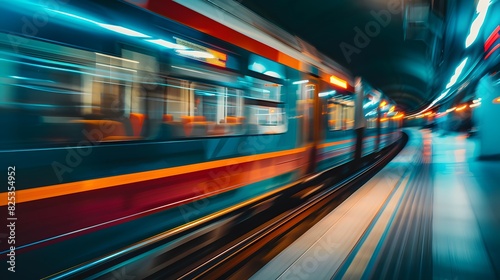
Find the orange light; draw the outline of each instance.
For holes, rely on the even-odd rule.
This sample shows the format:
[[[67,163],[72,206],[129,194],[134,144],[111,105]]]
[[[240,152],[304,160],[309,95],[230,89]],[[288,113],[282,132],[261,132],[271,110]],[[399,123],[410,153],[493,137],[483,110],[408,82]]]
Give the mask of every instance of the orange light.
[[[392,106],[389,111],[389,113],[394,112],[395,108],[395,106]]]
[[[383,100],[380,105],[381,108],[386,106],[387,102],[384,100]]]
[[[463,106],[456,108],[456,111],[460,111],[465,109],[466,107],[467,109],[467,105],[463,105]]]
[[[500,104],[500,97],[498,97],[494,99],[493,102],[495,104]]]
[[[330,77],[330,83],[331,83],[345,89],[347,89],[347,82],[344,80],[337,77],[333,75],[331,76]]]
[[[379,121],[383,122],[387,121],[387,118],[381,118],[381,120]]]
[[[402,114],[397,114],[392,118],[395,119],[399,119],[404,117],[406,115]]]

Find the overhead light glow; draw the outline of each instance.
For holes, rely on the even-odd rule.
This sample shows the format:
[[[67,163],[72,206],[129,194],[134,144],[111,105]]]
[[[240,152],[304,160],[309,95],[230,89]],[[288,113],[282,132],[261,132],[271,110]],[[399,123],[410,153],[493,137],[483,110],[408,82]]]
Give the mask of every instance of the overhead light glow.
[[[68,16],[77,19],[95,24],[103,28],[122,34],[135,37],[144,38],[148,38],[151,37],[147,35],[125,27],[114,25],[101,23],[81,16],[57,10],[51,9],[46,9],[49,10],[49,11]]]
[[[185,46],[167,41],[162,39],[149,39],[145,41],[147,41],[170,49],[175,49],[184,50],[188,48]]]
[[[122,34],[134,37],[144,38],[148,38],[151,37],[147,35],[136,31],[131,29],[126,28],[121,26],[113,25],[108,24],[98,23],[98,25],[106,29]]]
[[[249,66],[249,69],[256,72],[261,73],[265,72],[266,69],[265,66],[260,63],[254,62],[255,63],[251,63],[253,64]]]
[[[498,97],[494,99],[493,102],[493,103],[498,104],[500,104],[500,97]]]
[[[330,83],[331,83],[345,89],[347,89],[347,82],[344,80],[337,77],[333,75],[331,75],[330,78]]]
[[[454,74],[450,80],[446,87],[447,89],[454,85],[457,82],[458,78],[463,70],[468,60],[468,57],[462,61],[456,69]]]
[[[400,113],[396,114],[393,118],[394,119],[399,119],[404,117],[405,116],[404,113]]]
[[[265,75],[277,78],[282,79],[281,75],[273,71],[267,71],[263,73]]]
[[[465,109],[466,107],[467,109],[467,105],[463,105],[461,106],[456,108],[456,111],[461,111]]]
[[[333,91],[323,92],[318,93],[318,96],[321,97],[325,97],[327,96],[336,94],[336,92],[334,89]]]
[[[479,0],[478,4],[476,9],[477,15],[472,24],[470,30],[469,34],[466,39],[466,43],[465,44],[466,48],[473,44],[477,37],[486,17],[489,5],[491,4],[490,0]]]
[[[299,80],[301,81],[296,81],[292,83],[295,85],[307,83],[310,81],[308,80]]]
[[[202,51],[184,50],[178,50],[175,52],[178,52],[180,54],[197,58],[204,58],[206,59],[211,58],[215,58],[215,56],[214,55],[207,52]]]
[[[64,15],[75,18],[81,20],[96,24],[98,24],[99,26],[100,23],[89,19],[84,17],[79,16],[74,14],[63,12],[58,10],[50,9],[46,9],[52,12],[58,13]]]
[[[469,107],[472,108],[477,107],[481,105],[481,102],[477,102],[479,103],[470,104]]]

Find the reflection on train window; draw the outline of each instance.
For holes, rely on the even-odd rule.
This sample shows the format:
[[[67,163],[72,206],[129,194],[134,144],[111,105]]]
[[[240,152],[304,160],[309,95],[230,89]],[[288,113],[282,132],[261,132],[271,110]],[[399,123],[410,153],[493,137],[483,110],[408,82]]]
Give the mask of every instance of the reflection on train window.
[[[342,106],[339,104],[333,103],[329,103],[328,106],[328,123],[330,130],[341,130],[342,128]]]
[[[123,48],[121,57],[60,46],[54,51],[53,44],[27,39],[29,43],[25,44],[18,53],[8,53],[0,64],[5,73],[10,73],[5,78],[8,82],[0,84],[3,94],[0,98],[1,114],[7,122],[25,129],[8,129],[13,131],[8,138],[3,138],[0,142],[15,145],[21,144],[78,143],[83,140],[92,142],[149,140],[160,141],[190,138],[252,134],[265,134],[282,133],[287,130],[287,121],[281,85],[271,81],[260,80],[252,77],[237,77],[233,73],[217,75],[217,69],[209,69],[207,75],[195,77],[187,76],[182,72],[171,73],[176,77],[170,77],[160,72],[160,60],[154,53],[147,54]],[[6,43],[0,39],[0,46],[5,49]],[[235,87],[226,86],[232,83]]]
[[[367,121],[367,128],[371,129],[372,128],[376,128],[377,124],[377,118],[368,118]]]
[[[258,106],[252,105],[247,107],[249,118],[248,122],[249,126],[249,133],[254,134],[271,134],[282,133],[286,132],[286,128],[285,119],[286,119],[284,110],[282,108],[266,106]]]
[[[17,65],[16,74],[9,76],[12,80],[11,85],[14,86],[14,91],[11,96],[10,104],[20,109],[28,109],[41,115],[62,116],[75,116],[79,115],[80,111],[81,94],[80,90],[81,86],[81,79],[78,73],[78,68],[71,66],[61,67],[58,63],[54,63],[48,60],[38,61],[22,58]],[[58,68],[58,71],[47,70],[51,68]]]
[[[246,83],[248,87],[248,92],[247,96],[251,98],[276,102],[283,102],[282,93],[282,85],[273,82],[261,80],[250,77],[246,77]]]
[[[343,113],[344,119],[343,118],[344,123],[344,129],[347,130],[353,129],[354,125],[354,106],[343,106],[344,114]]]
[[[338,130],[348,130],[353,129],[354,125],[354,105],[352,100],[340,99],[335,99],[331,98],[327,104],[328,114],[328,125],[329,129],[333,131]]]
[[[245,83],[248,87],[248,91],[246,95],[245,108],[248,121],[248,133],[253,134],[272,134],[283,133],[287,131],[286,112],[283,107],[282,85],[272,82],[253,78],[247,76],[245,79]]]
[[[168,78],[166,86],[165,95],[163,117],[156,135],[156,139],[172,139],[190,137],[201,137],[221,135],[232,135],[244,133],[243,98],[241,90],[214,85],[177,79]]]

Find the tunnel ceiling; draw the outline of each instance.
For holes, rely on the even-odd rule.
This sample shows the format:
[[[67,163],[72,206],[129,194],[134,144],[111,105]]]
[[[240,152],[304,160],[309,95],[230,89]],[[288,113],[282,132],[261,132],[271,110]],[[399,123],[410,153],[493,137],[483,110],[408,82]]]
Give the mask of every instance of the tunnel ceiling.
[[[429,103],[443,88],[450,76],[450,65],[454,63],[453,58],[459,56],[461,51],[453,48],[455,44],[463,45],[464,39],[470,25],[470,21],[464,20],[452,23],[450,15],[461,15],[463,20],[471,18],[474,2],[462,0],[454,1],[423,0],[419,1],[383,0],[260,0],[242,0],[241,4],[287,31],[314,45],[317,49],[347,68],[356,76],[361,76],[376,88],[380,89],[398,103],[398,108],[408,113],[414,112]]]

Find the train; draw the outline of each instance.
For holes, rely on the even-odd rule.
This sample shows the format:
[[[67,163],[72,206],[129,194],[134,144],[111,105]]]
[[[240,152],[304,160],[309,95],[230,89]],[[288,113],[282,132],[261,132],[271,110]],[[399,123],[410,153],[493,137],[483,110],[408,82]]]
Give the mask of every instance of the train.
[[[0,212],[3,218],[15,223],[15,235],[11,231],[0,244],[2,258],[14,249],[18,267],[29,267],[47,275],[84,262],[161,232],[217,212],[315,173],[322,172],[380,151],[400,139],[402,114],[391,99],[298,38],[283,31],[263,30],[241,20],[238,28],[217,21],[173,1],[142,1],[140,6],[124,1],[36,1],[20,0],[0,4],[0,121],[1,125],[0,162],[10,186],[0,191]],[[251,30],[255,37],[236,31],[242,26]]]

